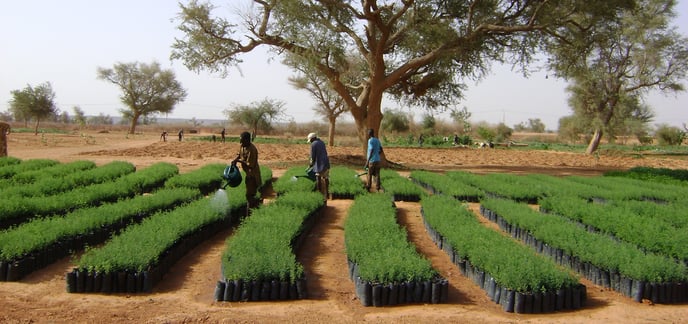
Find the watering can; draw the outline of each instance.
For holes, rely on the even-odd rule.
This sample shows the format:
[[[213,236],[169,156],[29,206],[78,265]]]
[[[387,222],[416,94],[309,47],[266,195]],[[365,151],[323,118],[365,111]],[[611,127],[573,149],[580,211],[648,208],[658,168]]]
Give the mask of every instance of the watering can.
[[[232,187],[236,187],[240,184],[242,180],[242,176],[241,173],[237,167],[236,164],[231,164],[226,167],[222,175],[222,178],[227,181],[225,185],[224,184],[223,189],[228,186]]]

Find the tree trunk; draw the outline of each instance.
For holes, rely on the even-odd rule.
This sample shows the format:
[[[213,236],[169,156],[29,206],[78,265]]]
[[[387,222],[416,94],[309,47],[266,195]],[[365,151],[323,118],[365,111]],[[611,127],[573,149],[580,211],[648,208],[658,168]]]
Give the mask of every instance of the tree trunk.
[[[2,122],[0,122],[0,157],[6,157],[8,156],[7,143],[7,135],[10,129],[10,125],[6,123]]]
[[[336,117],[332,116],[331,116],[327,119],[329,119],[328,141],[328,145],[331,147],[335,146],[334,145],[334,139],[336,124]]]
[[[603,134],[602,130],[598,128],[599,129],[596,129],[592,137],[586,150],[586,154],[590,155],[594,153],[598,148]]]
[[[37,135],[38,133],[39,124],[40,120],[39,118],[36,118],[35,128],[34,131],[34,135]]]
[[[132,115],[132,120],[129,132],[129,134],[134,135],[135,133],[135,129],[137,125],[140,114],[136,114],[136,113]]]

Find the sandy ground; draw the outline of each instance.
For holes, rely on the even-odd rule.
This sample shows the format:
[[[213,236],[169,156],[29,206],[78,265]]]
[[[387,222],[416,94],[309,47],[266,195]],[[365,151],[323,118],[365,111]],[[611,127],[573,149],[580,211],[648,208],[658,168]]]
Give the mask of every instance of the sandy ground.
[[[586,280],[581,280],[588,288],[588,304],[581,310],[539,315],[524,315],[507,313],[488,299],[486,293],[460,274],[447,255],[436,247],[425,232],[417,203],[398,203],[399,221],[409,231],[409,238],[449,282],[450,287],[448,303],[439,305],[408,305],[392,307],[363,307],[355,296],[353,283],[349,280],[344,250],[343,226],[351,200],[330,200],[321,220],[314,228],[297,254],[306,271],[309,299],[283,302],[213,302],[214,285],[220,278],[220,260],[225,239],[233,233],[229,228],[210,238],[177,263],[152,293],[132,295],[70,294],[66,292],[65,274],[73,268],[69,257],[61,260],[16,282],[0,282],[0,323],[276,323],[349,323],[358,322],[381,323],[509,323],[516,322],[545,323],[685,323],[688,319],[688,305],[652,305],[648,302],[636,303],[613,291],[596,286]],[[61,161],[90,160],[100,164],[115,160],[127,160],[142,168],[159,161],[175,163],[183,173],[211,162],[225,162],[233,157],[239,144],[160,141],[157,134],[128,136],[123,133],[36,136],[14,133],[9,138],[9,155],[23,159],[49,158]],[[642,157],[606,156],[594,157],[577,154],[501,149],[403,149],[385,148],[389,159],[405,167],[438,170],[466,170],[474,172],[538,172],[559,175],[596,175],[606,170],[631,167],[637,165],[688,169],[688,162],[682,160]],[[305,163],[309,147],[305,145],[258,145],[261,163],[271,167],[275,176],[280,176],[287,166]],[[358,148],[335,147],[328,149],[334,164],[362,165],[362,150]],[[273,195],[267,191],[266,199]]]

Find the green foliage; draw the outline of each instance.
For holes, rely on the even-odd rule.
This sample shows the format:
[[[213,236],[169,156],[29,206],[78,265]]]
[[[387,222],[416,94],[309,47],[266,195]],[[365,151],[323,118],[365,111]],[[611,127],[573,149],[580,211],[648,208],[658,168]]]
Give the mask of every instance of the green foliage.
[[[649,282],[680,282],[686,280],[688,273],[685,265],[681,265],[666,257],[643,251],[631,244],[619,241],[605,234],[591,233],[584,228],[560,217],[551,217],[538,212],[526,205],[502,199],[488,199],[481,201],[482,207],[499,215],[505,222],[530,233],[537,239],[548,245],[561,250],[570,255],[578,258],[582,262],[588,262],[601,269],[617,272],[634,280],[639,280]],[[644,268],[654,270],[650,272],[640,270]]]
[[[451,245],[452,249],[459,255],[461,259],[470,261],[473,266],[481,269],[490,274],[498,284],[505,288],[520,292],[541,292],[554,291],[576,285],[579,281],[567,272],[560,269],[550,260],[536,254],[527,247],[517,243],[511,239],[480,224],[473,214],[465,207],[455,200],[444,196],[435,195],[424,198],[422,204],[424,220],[443,237],[445,242]]]
[[[361,279],[371,282],[384,284],[401,282],[426,281],[433,279],[438,275],[428,260],[419,255],[414,246],[408,242],[406,230],[398,225],[396,221],[396,211],[392,203],[392,198],[386,194],[376,194],[374,195],[363,195],[356,198],[354,204],[350,207],[345,225],[345,246],[348,259],[357,264]]]
[[[286,172],[273,183],[273,190],[279,195],[289,192],[299,191],[302,192],[311,192],[315,190],[315,182],[307,177],[306,172],[307,166],[300,167],[293,167],[285,171]]]
[[[102,205],[97,207],[80,209],[60,217],[52,217],[35,219],[30,222],[0,232],[0,260],[11,261],[42,250],[86,233],[96,233],[114,225],[126,223],[137,217],[147,216],[160,210],[172,208],[185,202],[189,202],[200,197],[198,190],[183,188],[185,189],[169,189],[158,191],[151,195],[137,196],[131,199],[124,199],[115,203]]]
[[[677,146],[682,144],[686,137],[686,132],[685,132],[677,127],[670,126],[666,125],[660,125],[655,132],[655,135],[660,145],[666,145]]]
[[[223,277],[228,280],[239,280],[249,281],[253,280],[268,281],[274,280],[294,282],[304,276],[303,266],[297,262],[293,250],[293,243],[297,236],[303,235],[305,219],[313,216],[313,212],[323,206],[322,194],[318,193],[291,192],[281,196],[272,204],[263,206],[253,212],[252,216],[245,219],[232,236],[227,240],[226,249],[223,255]]]
[[[216,223],[229,215],[230,209],[218,209],[216,205],[212,204],[206,199],[200,199],[170,211],[160,212],[144,220],[139,224],[131,225],[118,235],[113,237],[103,246],[96,248],[88,249],[79,259],[76,263],[78,268],[93,271],[109,272],[126,271],[143,271],[154,267],[168,250],[182,238],[195,232],[204,227]]]
[[[477,132],[481,139],[485,141],[492,142],[494,141],[497,135],[496,131],[485,126],[482,126],[478,127]]]
[[[333,197],[344,196],[351,196],[351,197],[366,193],[363,183],[357,174],[355,170],[340,166],[333,166],[330,171],[330,182],[329,191]]]
[[[39,121],[48,119],[56,115],[58,112],[55,101],[55,94],[50,83],[46,82],[35,87],[28,85],[24,89],[11,91],[12,97],[9,103],[11,112],[16,120],[21,120],[28,121],[32,119],[36,122],[34,131],[37,135],[38,129]]]
[[[165,188],[192,188],[199,189],[204,194],[208,194],[222,186],[223,181],[221,176],[226,165],[217,163],[211,163],[188,173],[182,174],[168,179],[165,183]]]
[[[133,135],[140,117],[147,118],[158,113],[170,113],[176,104],[183,101],[187,95],[186,91],[176,77],[173,70],[163,70],[157,61],[150,64],[135,62],[130,63],[117,63],[110,69],[99,67],[97,71],[97,78],[114,84],[122,90],[121,101],[128,109],[121,110],[123,117],[131,121],[129,133]]]
[[[272,123],[283,116],[286,110],[284,101],[265,98],[261,101],[255,101],[248,105],[237,105],[231,109],[223,111],[231,122],[239,125],[243,125],[251,129],[255,137],[260,129],[261,130],[267,132],[272,128]]]
[[[399,109],[390,109],[385,111],[383,117],[381,127],[386,131],[399,133],[408,131],[410,128],[410,121],[408,115]]]

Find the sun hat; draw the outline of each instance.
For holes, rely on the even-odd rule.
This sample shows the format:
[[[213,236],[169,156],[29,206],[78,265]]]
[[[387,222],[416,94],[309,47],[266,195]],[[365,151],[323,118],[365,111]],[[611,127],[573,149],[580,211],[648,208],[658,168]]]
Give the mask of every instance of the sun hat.
[[[312,132],[310,133],[309,133],[307,137],[307,141],[310,142],[313,138],[317,137],[317,134],[313,132]]]

